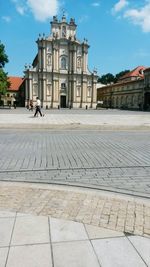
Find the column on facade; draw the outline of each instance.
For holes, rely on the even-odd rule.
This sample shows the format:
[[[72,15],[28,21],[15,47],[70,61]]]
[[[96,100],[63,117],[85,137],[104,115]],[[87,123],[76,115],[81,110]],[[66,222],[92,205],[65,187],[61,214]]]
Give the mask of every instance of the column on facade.
[[[53,104],[55,101],[55,80],[53,80]]]
[[[68,95],[68,101],[69,107],[71,105],[72,99],[72,83],[73,82],[69,81]]]
[[[59,68],[59,52],[60,51],[56,50],[56,69],[58,72]]]
[[[73,107],[74,97],[74,83],[72,79],[71,86],[71,104]]]
[[[56,68],[56,51],[54,47],[53,54],[53,69],[55,72]]]
[[[81,94],[80,103],[80,107],[82,107],[83,103],[82,105],[83,101],[83,78],[82,76],[81,85]]]
[[[72,70],[72,51],[69,51],[69,71],[71,74]]]
[[[74,50],[73,55],[73,69],[76,74],[77,66],[77,54],[76,50]]]
[[[91,107],[93,107],[93,103],[96,103],[97,98],[96,91],[96,83],[94,82],[92,82],[92,92],[91,103]]]
[[[87,72],[87,54],[88,53],[84,52],[83,61],[83,71],[86,72]]]
[[[26,100],[29,99],[29,81],[26,77],[25,84],[25,92]]]
[[[33,86],[32,82],[32,78],[29,78],[29,98],[30,100],[33,99],[33,87],[32,84]]]
[[[44,45],[43,49],[43,53],[42,57],[43,63],[43,69],[46,70],[46,49]]]
[[[56,70],[56,51],[54,47],[53,54],[53,70]]]
[[[83,71],[85,74],[86,70],[86,54],[84,50],[83,57]]]
[[[59,82],[57,79],[55,82],[55,102],[59,102]]]
[[[77,102],[76,101],[76,81],[73,81],[73,103]]]
[[[81,92],[81,107],[85,107],[84,106],[87,101],[87,82],[84,77],[82,81]]]
[[[43,78],[43,102],[46,102],[47,98],[47,93],[46,82],[46,78]]]
[[[53,108],[54,95],[54,91],[55,87],[54,86],[54,81],[52,77],[52,81],[51,94],[51,108]]]
[[[42,80],[43,79],[39,78],[39,83],[38,92],[38,96],[40,99],[41,101],[42,99]]]
[[[92,86],[91,99],[91,109],[93,105],[94,91],[94,85],[93,74],[92,77]]]
[[[73,107],[74,93],[74,83],[72,79],[69,81],[70,92],[69,95],[69,105]]]
[[[41,62],[41,48],[39,46],[38,55],[38,59],[39,69],[41,70],[42,67]]]
[[[82,66],[84,74],[85,73],[87,72],[87,63],[88,49],[88,45],[84,44],[83,45],[82,49],[83,61],[83,65]]]
[[[96,88],[96,82],[94,82],[93,89],[93,103],[96,103],[97,99]]]

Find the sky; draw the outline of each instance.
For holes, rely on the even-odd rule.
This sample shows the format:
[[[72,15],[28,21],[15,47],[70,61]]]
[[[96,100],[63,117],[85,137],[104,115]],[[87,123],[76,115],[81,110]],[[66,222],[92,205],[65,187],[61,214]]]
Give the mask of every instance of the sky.
[[[37,46],[36,41],[39,35],[45,33],[48,37],[50,34],[50,22],[55,14],[60,20],[64,11],[68,21],[73,17],[77,25],[77,37],[81,42],[85,37],[90,45],[88,57],[88,66],[91,71],[96,68],[99,76],[108,73],[116,74],[124,70],[131,70],[138,66],[143,66],[150,67],[150,0],[61,0],[0,0],[0,40],[5,46],[5,50],[9,60],[5,67],[5,71],[7,71],[9,76],[23,76],[24,64],[32,64],[33,60],[37,53]]]

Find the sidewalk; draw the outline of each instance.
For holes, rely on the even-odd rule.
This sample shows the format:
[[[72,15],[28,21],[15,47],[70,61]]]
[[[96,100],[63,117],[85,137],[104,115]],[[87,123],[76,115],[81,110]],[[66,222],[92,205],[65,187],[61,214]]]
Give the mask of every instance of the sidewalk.
[[[58,110],[43,110],[46,116],[42,117],[34,117],[34,112],[30,112],[24,108],[19,108],[15,110],[14,109],[10,110],[0,110],[0,125],[1,129],[4,128],[34,129],[40,129],[38,128],[49,129],[72,129],[111,130],[150,130],[150,112],[132,111],[110,110],[86,110],[74,109],[70,110],[66,109]]]
[[[120,266],[125,267],[137,267],[150,266],[150,205],[149,200],[110,193],[106,193],[102,191],[63,186],[21,183],[0,182],[0,267],[7,267],[77,267],[103,267],[107,266],[114,267]]]

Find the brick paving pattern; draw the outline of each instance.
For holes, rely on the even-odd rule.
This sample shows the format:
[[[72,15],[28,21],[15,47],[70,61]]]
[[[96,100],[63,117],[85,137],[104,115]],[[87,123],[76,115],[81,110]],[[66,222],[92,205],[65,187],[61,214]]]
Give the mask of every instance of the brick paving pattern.
[[[0,147],[1,151],[0,158],[0,180],[38,182],[82,185],[86,186],[97,187],[108,190],[126,192],[137,195],[150,197],[150,132],[122,132],[76,131],[59,131],[40,130],[36,131],[32,130],[27,131],[11,130],[8,131],[4,130],[0,132]]]
[[[105,195],[94,190],[79,190],[60,188],[45,185],[45,187],[41,185],[37,186],[32,184],[28,185],[9,183],[0,183],[0,208],[11,211],[41,215],[49,215],[53,217],[76,221],[95,226],[98,226],[122,232],[144,236],[150,236],[150,203],[137,198],[129,198],[113,195]]]

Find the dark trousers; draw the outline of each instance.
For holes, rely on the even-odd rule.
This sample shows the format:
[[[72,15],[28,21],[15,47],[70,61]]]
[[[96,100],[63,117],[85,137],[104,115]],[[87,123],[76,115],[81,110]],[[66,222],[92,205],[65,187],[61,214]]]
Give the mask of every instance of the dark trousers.
[[[35,117],[39,111],[40,115],[41,117],[42,115],[41,110],[39,106],[37,106],[36,109],[34,116]]]

